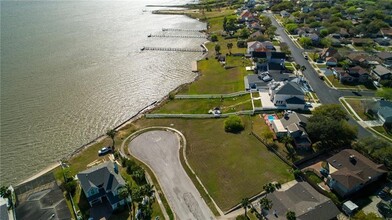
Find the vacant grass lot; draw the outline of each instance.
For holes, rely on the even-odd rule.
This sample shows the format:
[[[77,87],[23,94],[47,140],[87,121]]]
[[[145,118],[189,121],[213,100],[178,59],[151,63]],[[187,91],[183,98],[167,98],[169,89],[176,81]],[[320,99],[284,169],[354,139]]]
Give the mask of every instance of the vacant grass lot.
[[[244,78],[247,74],[245,68],[242,64],[242,57],[230,57],[227,64],[234,68],[226,69],[223,66],[223,65],[213,58],[206,60],[202,60],[198,62],[198,68],[200,72],[200,76],[198,80],[187,86],[178,93],[182,94],[220,94],[231,93],[239,91],[245,90],[244,82]],[[244,60],[244,65],[249,61]],[[240,62],[241,66],[237,66]]]
[[[208,114],[208,111],[216,107],[220,107],[222,113],[227,113],[245,110],[252,110],[251,100],[249,94],[237,97],[220,99],[177,99],[171,100],[166,103],[161,107],[153,112],[151,113],[158,113],[179,114]]]
[[[144,118],[134,123],[139,128],[151,126],[171,126],[183,132],[187,140],[187,149],[186,153],[189,163],[206,187],[210,194],[222,210],[227,210],[240,202],[242,198],[249,197],[263,191],[262,186],[272,181],[277,181],[282,183],[294,179],[289,171],[290,167],[283,163],[276,155],[271,152],[250,134],[252,120],[257,120],[256,116],[252,117],[248,116],[242,118],[245,124],[245,130],[239,134],[226,133],[224,130],[224,119],[212,119],[208,120],[188,119],[146,119]]]
[[[359,99],[345,99],[345,101],[349,104],[362,120],[374,120],[373,118],[369,117],[369,115],[365,113],[365,109],[363,105],[361,100]]]

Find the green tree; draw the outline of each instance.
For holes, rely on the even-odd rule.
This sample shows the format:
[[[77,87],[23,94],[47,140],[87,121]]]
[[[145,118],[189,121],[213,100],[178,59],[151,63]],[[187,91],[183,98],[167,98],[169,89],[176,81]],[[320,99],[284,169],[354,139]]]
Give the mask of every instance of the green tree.
[[[275,26],[272,26],[268,27],[265,33],[269,36],[270,40],[271,39],[275,36],[275,33],[277,29]]]
[[[320,44],[325,48],[330,47],[332,43],[332,40],[329,38],[323,38],[322,40],[321,38]]]
[[[244,125],[241,118],[239,116],[235,115],[231,115],[225,120],[224,125],[224,127],[226,132],[237,133],[242,132],[240,131],[244,130]]]
[[[64,182],[64,186],[65,190],[73,196],[74,196],[76,191],[77,185],[77,184],[76,180],[73,180],[69,181],[65,183]]]
[[[336,147],[340,147],[350,145],[352,141],[356,139],[357,135],[357,128],[348,124],[348,115],[339,105],[335,104],[327,104],[316,108],[313,112],[313,116],[309,118],[307,125],[307,130],[311,140],[315,142],[320,141],[321,147],[326,148]]]
[[[272,22],[270,18],[264,15],[261,15],[260,18],[260,23],[267,28],[271,26],[272,24]]]
[[[131,194],[131,187],[128,181],[125,186],[120,188],[118,191],[119,198],[122,199],[126,199],[125,202],[126,200],[125,204],[126,203],[129,210],[130,211],[131,211],[130,207],[128,203],[128,199],[130,194]]]
[[[220,54],[220,52],[221,48],[219,44],[215,44],[215,49],[214,47],[216,54]]]
[[[261,213],[264,213],[263,210],[267,210],[267,211],[271,209],[273,205],[272,201],[266,197],[264,197],[260,199],[259,202],[261,210]]]
[[[247,215],[247,209],[249,208],[251,203],[250,202],[248,198],[243,198],[245,199],[242,199],[241,203],[241,207],[244,208],[245,212],[245,214],[244,212],[246,218],[249,219],[249,217]]]
[[[376,96],[381,97],[382,97],[388,100],[392,100],[392,88],[385,88],[384,86],[384,88],[377,90],[376,95]]]
[[[288,211],[286,214],[286,219],[289,220],[296,220],[296,213],[292,211]]]
[[[239,37],[243,39],[247,39],[250,35],[250,34],[247,28],[244,28],[240,30]]]
[[[236,26],[236,19],[232,18],[230,18],[227,20],[226,27],[226,31],[230,32],[232,31],[236,31],[237,27]]]
[[[324,29],[320,30],[320,37],[326,37],[329,33],[327,29]]]
[[[216,34],[212,34],[211,37],[211,41],[214,42],[218,41],[218,36]]]
[[[231,53],[231,49],[233,48],[233,44],[234,43],[231,42],[227,43],[227,47],[229,51],[230,55]]]
[[[112,130],[108,130],[106,133],[106,135],[110,137],[112,140],[112,147],[114,150],[115,140],[115,136],[117,132],[115,129],[110,129]]]
[[[312,40],[308,37],[302,37],[300,38],[299,39],[299,43],[305,48],[309,48],[311,46],[312,42]]]
[[[295,34],[296,31],[298,27],[298,25],[293,23],[288,23],[290,24],[285,25],[285,27],[289,33],[294,34]]]

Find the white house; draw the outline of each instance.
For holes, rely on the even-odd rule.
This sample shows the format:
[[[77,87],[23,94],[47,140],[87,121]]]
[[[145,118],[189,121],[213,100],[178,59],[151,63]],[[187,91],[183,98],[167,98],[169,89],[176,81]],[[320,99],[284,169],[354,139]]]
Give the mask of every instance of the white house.
[[[284,106],[288,109],[304,109],[305,105],[305,97],[304,93],[297,83],[293,82],[272,82],[269,86],[269,91],[270,99],[274,104],[276,106]]]

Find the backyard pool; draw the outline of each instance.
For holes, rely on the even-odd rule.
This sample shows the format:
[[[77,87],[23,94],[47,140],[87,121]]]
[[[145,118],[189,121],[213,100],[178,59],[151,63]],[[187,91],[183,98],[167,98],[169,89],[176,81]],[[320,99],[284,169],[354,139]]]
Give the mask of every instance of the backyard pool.
[[[277,120],[279,118],[275,115],[268,115],[268,119],[271,124],[273,120]]]

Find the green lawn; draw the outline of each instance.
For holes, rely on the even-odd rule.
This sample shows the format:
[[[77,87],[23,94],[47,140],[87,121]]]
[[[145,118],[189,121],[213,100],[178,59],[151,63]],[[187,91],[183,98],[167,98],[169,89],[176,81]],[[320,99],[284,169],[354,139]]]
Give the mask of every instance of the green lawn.
[[[322,179],[313,172],[311,171],[306,171],[305,174],[311,181],[315,183],[319,183],[323,182]]]
[[[183,88],[180,92],[180,94],[223,94],[236,92],[245,90],[244,81],[244,77],[250,73],[247,73],[244,66],[250,61],[244,60],[240,57],[228,57],[227,60],[229,66],[234,67],[229,69],[225,69],[218,61],[213,58],[205,59],[198,62],[198,68],[200,72],[200,76],[198,80],[187,86]],[[243,66],[242,61],[245,61]]]
[[[392,138],[392,133],[388,133],[383,126],[378,126],[376,127],[372,127],[373,129],[386,136],[390,138]]]
[[[256,120],[258,116],[250,117],[242,117],[245,124],[245,130],[239,134],[226,133],[224,130],[224,119],[211,119],[207,120],[189,119],[141,119],[134,124],[138,127],[159,126],[171,126],[183,132],[187,140],[188,145],[186,153],[189,163],[206,187],[210,194],[222,210],[227,210],[240,202],[242,198],[249,197],[263,191],[262,186],[268,182],[277,181],[283,183],[292,180],[293,176],[289,172],[290,168],[271,152],[255,138],[250,134],[251,130],[251,121]]]
[[[362,100],[358,99],[345,99],[345,101],[349,104],[362,120],[376,120],[370,116],[370,115],[365,112],[365,109],[362,103]]]
[[[166,104],[152,112],[154,113],[158,113],[179,114],[208,114],[208,111],[216,107],[220,107],[222,113],[226,113],[239,111],[246,110],[252,110],[250,95],[246,93],[246,95],[231,98],[217,99],[176,99],[168,101]]]
[[[359,89],[366,90],[366,89],[371,90],[376,90],[377,88],[373,85],[371,81],[368,82],[364,84],[341,84],[339,80],[332,75],[327,76],[327,77],[332,84],[334,86],[337,88],[355,89]]]

